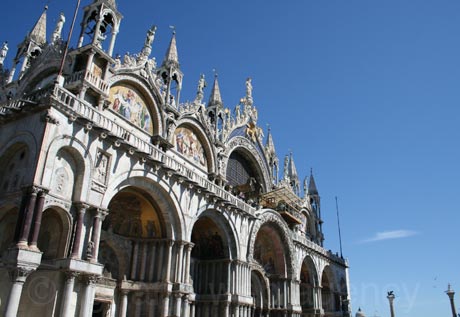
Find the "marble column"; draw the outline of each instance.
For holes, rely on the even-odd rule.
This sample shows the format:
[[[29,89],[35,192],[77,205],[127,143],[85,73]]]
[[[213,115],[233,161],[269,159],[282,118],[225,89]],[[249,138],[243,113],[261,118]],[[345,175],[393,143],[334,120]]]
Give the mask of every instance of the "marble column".
[[[169,315],[169,294],[164,294],[163,297],[162,309],[161,313],[161,317],[168,317]]]
[[[120,297],[119,312],[118,317],[126,317],[127,315],[128,299],[128,295],[129,291],[125,290],[120,290]]]
[[[19,305],[24,284],[28,276],[31,272],[30,270],[26,270],[21,268],[15,268],[9,272],[12,283],[8,300],[6,303],[5,317],[16,317]]]
[[[183,282],[181,277],[182,275],[182,268],[183,250],[184,244],[183,242],[179,242],[178,246],[177,257],[176,266],[177,270],[176,273],[176,277],[175,282],[177,283],[181,283]]]
[[[28,247],[28,239],[30,232],[32,224],[37,196],[39,188],[35,186],[31,186],[31,187],[27,189],[27,194],[28,198],[23,210],[20,214],[23,218],[23,222],[21,227],[19,231],[19,236],[18,247]]]
[[[94,294],[93,290],[95,281],[95,277],[91,276],[86,276],[83,281],[84,285],[83,290],[83,297],[81,301],[80,308],[80,317],[84,317],[91,316],[92,314],[93,307],[94,301]]]
[[[34,215],[35,215],[34,220],[33,230],[32,232],[31,239],[29,242],[29,247],[33,250],[38,250],[37,245],[38,238],[40,230],[42,217],[43,213],[43,208],[45,200],[45,197],[48,191],[43,189],[38,192],[38,193],[36,201]]]
[[[190,305],[188,296],[183,296],[182,301],[182,314],[179,316],[185,317],[189,317],[190,311]]]
[[[114,29],[112,33],[112,34],[108,50],[108,55],[111,56],[112,56],[115,43],[116,38],[117,36],[118,30],[116,30]]]
[[[167,254],[167,258],[166,265],[165,270],[166,268],[165,277],[165,282],[170,282],[171,264],[172,251],[172,247],[174,243],[173,241],[168,241],[166,244],[167,251],[166,249]]]
[[[181,317],[182,299],[182,295],[180,293],[176,293],[174,294],[175,308],[175,315],[173,316],[180,317]]]
[[[78,276],[78,272],[69,271],[65,272],[66,276],[61,305],[61,315],[59,316],[66,317],[70,317],[71,315],[71,304],[73,291],[75,282],[75,278]]]
[[[190,243],[186,245],[186,259],[185,268],[184,272],[185,272],[184,282],[185,284],[189,284],[190,282],[190,258],[192,249],[194,244],[192,243]]]
[[[102,222],[108,213],[106,210],[101,209],[97,209],[96,214],[93,221],[93,229],[91,243],[92,241],[93,247],[91,259],[91,262],[97,262],[98,258],[99,245],[100,237]]]
[[[71,258],[78,259],[82,258],[81,257],[82,243],[82,233],[84,218],[86,211],[89,207],[89,205],[81,203],[77,205],[77,215],[75,232],[74,236],[74,240],[72,248]]]

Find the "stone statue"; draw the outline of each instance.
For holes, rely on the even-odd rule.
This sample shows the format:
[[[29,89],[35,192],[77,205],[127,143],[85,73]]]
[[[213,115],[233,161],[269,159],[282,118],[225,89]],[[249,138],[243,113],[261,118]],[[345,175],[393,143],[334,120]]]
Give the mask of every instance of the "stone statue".
[[[146,39],[144,45],[146,47],[151,47],[152,44],[154,40],[156,29],[157,31],[157,27],[155,25],[151,27],[152,28],[148,30]]]
[[[60,40],[61,38],[62,29],[65,22],[65,17],[63,13],[61,11],[59,19],[57,23],[54,31],[52,35],[52,42],[54,43]]]
[[[288,179],[288,171],[289,157],[290,156],[286,155],[284,161],[284,178],[287,179]]]
[[[9,48],[8,47],[8,43],[6,40],[5,43],[4,41],[1,49],[0,52],[0,65],[3,65],[3,63],[5,59]]]
[[[205,88],[207,84],[205,80],[205,75],[203,74],[202,73],[198,82],[197,93],[196,101],[199,103],[201,103],[203,99],[204,95],[204,88]]]
[[[240,105],[237,105],[235,108],[236,118],[238,123],[240,120],[241,114],[240,109]]]
[[[89,241],[87,246],[86,255],[88,259],[92,259],[93,255],[93,251],[95,246],[94,245],[93,241]]]
[[[253,91],[252,83],[250,82],[253,80],[249,77],[248,79],[247,77],[246,84],[246,95],[247,99],[252,99],[252,89]]]

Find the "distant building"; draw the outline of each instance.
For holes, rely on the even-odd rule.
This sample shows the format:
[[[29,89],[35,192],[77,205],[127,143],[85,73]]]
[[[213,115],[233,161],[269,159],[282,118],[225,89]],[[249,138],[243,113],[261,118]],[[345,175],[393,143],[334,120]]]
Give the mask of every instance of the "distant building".
[[[313,175],[304,183],[303,194],[292,155],[285,157],[283,175],[279,180],[279,163],[271,131],[264,137],[253,98],[251,78],[246,80],[246,92],[234,112],[224,106],[216,76],[213,82],[209,100],[204,102],[205,77],[199,79],[196,97],[192,102],[181,102],[182,77],[174,33],[164,59],[159,65],[150,55],[156,29],[152,27],[138,53],[114,58],[112,54],[122,17],[114,0],[97,0],[85,7],[79,40],[64,60],[62,76],[58,76],[65,46],[61,33],[65,18],[61,14],[51,37],[46,36],[46,9],[20,46],[10,70],[3,64],[9,47],[5,43],[0,53],[0,313],[6,316],[243,316],[350,316],[348,266],[346,261],[323,248],[323,240],[320,199]]]

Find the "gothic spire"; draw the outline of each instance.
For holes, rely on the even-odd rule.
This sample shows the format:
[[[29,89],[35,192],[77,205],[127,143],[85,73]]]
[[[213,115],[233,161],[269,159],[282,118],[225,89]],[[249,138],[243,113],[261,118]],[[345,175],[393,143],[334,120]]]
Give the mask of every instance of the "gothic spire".
[[[34,42],[38,45],[42,45],[46,43],[46,28],[47,12],[48,6],[45,6],[44,10],[40,17],[36,23],[31,31],[26,38],[26,40],[29,39]]]
[[[163,62],[163,65],[168,66],[174,66],[179,69],[179,64],[177,48],[176,41],[176,33],[174,29],[173,34],[170,43]]]
[[[298,175],[296,169],[296,168],[293,157],[292,158],[292,153],[291,151],[289,158],[288,174],[291,181],[291,182],[296,181],[298,184],[299,180]]]
[[[271,131],[270,125],[268,128],[266,144],[265,145],[265,149],[267,153],[274,154],[276,153],[275,147],[272,136]]]
[[[215,77],[211,93],[210,98],[208,102],[208,107],[210,106],[214,106],[218,105],[223,106],[220,90],[218,82],[217,74],[215,74]]]
[[[318,191],[316,186],[312,170],[312,168],[310,172],[310,177],[308,187],[308,194],[311,195],[318,195]]]

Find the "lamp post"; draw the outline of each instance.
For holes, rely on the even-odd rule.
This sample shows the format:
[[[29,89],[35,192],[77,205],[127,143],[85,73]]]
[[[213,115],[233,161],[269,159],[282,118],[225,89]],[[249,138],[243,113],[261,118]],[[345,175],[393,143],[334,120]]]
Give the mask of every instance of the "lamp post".
[[[394,291],[391,291],[387,292],[387,297],[389,301],[390,307],[391,317],[395,317],[393,302],[395,298],[395,296],[393,292]]]
[[[448,283],[448,288],[446,292],[446,293],[448,296],[449,297],[452,311],[452,315],[453,317],[457,317],[456,309],[455,307],[454,300],[454,296],[455,292],[451,289],[451,285],[449,284]]]

